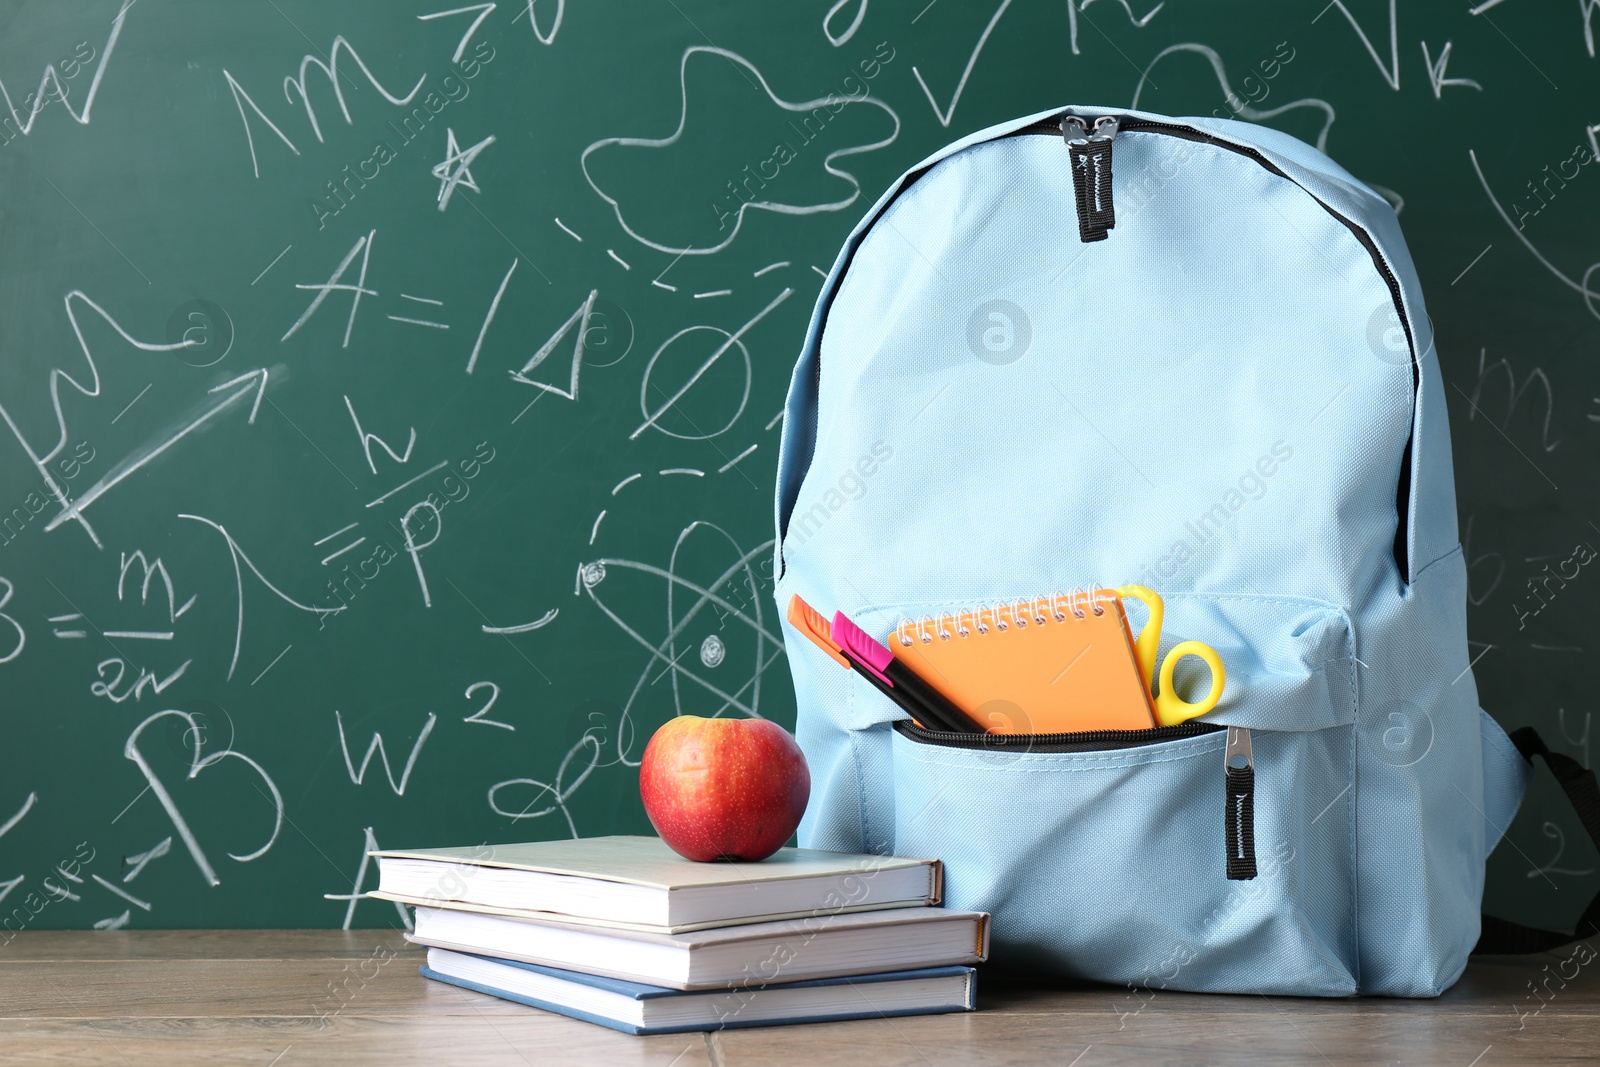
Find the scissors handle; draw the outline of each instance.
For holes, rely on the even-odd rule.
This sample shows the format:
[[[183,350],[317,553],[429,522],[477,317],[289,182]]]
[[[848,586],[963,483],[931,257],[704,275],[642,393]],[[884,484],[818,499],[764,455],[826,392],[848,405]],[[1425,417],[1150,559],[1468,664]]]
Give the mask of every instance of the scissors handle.
[[[1183,641],[1172,648],[1161,665],[1159,694],[1155,698],[1158,723],[1163,726],[1177,725],[1212,710],[1220,699],[1225,683],[1225,669],[1218,653],[1210,646],[1198,641]],[[1177,695],[1173,682],[1173,675],[1179,659],[1190,655],[1198,657],[1207,665],[1211,674],[1211,688],[1204,698],[1194,703],[1187,702]]]
[[[1220,699],[1225,682],[1225,671],[1219,655],[1210,646],[1198,641],[1185,641],[1175,646],[1160,665],[1159,692],[1154,698],[1158,724],[1165,726],[1176,725],[1212,710]],[[1161,596],[1147,587],[1132,584],[1116,588],[1117,595],[1139,600],[1148,607],[1149,615],[1135,642],[1135,650],[1141,674],[1152,691],[1157,678],[1157,660],[1164,617],[1164,605]],[[1184,702],[1174,691],[1173,676],[1178,660],[1192,654],[1205,662],[1211,671],[1212,685],[1208,694],[1197,703]]]
[[[1135,650],[1142,677],[1146,680],[1147,687],[1153,687],[1156,677],[1156,663],[1164,616],[1164,604],[1159,594],[1142,585],[1131,584],[1118,587],[1115,591],[1120,597],[1130,597],[1144,603],[1148,609],[1149,617],[1135,642]]]

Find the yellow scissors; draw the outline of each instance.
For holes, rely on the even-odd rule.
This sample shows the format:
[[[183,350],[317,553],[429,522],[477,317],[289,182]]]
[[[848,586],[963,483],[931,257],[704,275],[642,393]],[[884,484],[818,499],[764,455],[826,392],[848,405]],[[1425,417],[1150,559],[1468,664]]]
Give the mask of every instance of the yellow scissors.
[[[1220,699],[1225,683],[1225,668],[1215,648],[1198,641],[1184,641],[1173,647],[1161,665],[1159,679],[1159,692],[1154,692],[1156,677],[1156,662],[1164,615],[1163,599],[1151,589],[1138,585],[1125,585],[1115,590],[1119,596],[1138,599],[1149,608],[1149,617],[1135,643],[1140,672],[1152,688],[1158,723],[1163,726],[1177,725],[1212,710]],[[1205,697],[1194,703],[1186,702],[1174,692],[1173,675],[1179,659],[1190,655],[1200,658],[1211,671],[1211,689]]]

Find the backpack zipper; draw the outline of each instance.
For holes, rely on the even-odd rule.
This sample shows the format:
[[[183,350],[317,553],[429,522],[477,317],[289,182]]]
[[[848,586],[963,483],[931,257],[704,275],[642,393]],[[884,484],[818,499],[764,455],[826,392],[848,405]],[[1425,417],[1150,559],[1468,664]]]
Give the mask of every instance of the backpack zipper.
[[[1093,121],[1091,130],[1089,120],[1073,115],[1065,115],[1058,125],[1068,150],[1074,184],[1080,240],[1085,243],[1106,239],[1109,229],[1115,225],[1112,179],[1112,144],[1119,127],[1119,119],[1107,116]]]
[[[1197,721],[1142,730],[1106,730],[1045,734],[995,734],[928,730],[907,719],[893,722],[894,731],[916,742],[945,747],[998,752],[1047,753],[1102,751],[1135,748],[1155,743],[1215,733],[1225,729],[1222,725]],[[1250,729],[1228,726],[1224,755],[1225,799],[1225,870],[1228,880],[1249,880],[1257,877],[1253,825],[1254,769]]]
[[[1257,877],[1253,827],[1254,767],[1250,729],[1228,726],[1224,758],[1227,808],[1225,817],[1226,875],[1228,880],[1249,880]]]
[[[896,731],[911,739],[938,746],[995,751],[1054,752],[1078,752],[1123,749],[1217,732],[1223,729],[1221,725],[1198,721],[1139,730],[1105,730],[1042,734],[1003,734],[928,730],[909,720],[896,720],[893,725]]]
[[[1075,161],[1073,170],[1081,240],[1089,241],[1104,239],[1115,221],[1111,190],[1111,142],[1117,132],[1134,131],[1156,133],[1211,145],[1247,157],[1273,174],[1300,187],[1289,176],[1257,150],[1222,141],[1191,126],[1140,119],[1120,119],[1106,115],[1093,123],[1094,128],[1109,119],[1113,124],[1106,132],[1103,145],[1099,148],[1106,185],[1098,202],[1103,204],[1106,224],[1102,229],[1088,225],[1097,217],[1088,212]],[[1411,370],[1413,403],[1421,390],[1420,369],[1412,328],[1405,311],[1401,286],[1366,230],[1305,189],[1312,199],[1351,233],[1369,255],[1374,266],[1387,287],[1407,341]],[[1408,531],[1412,438],[1408,436],[1401,460],[1396,496],[1397,524],[1393,553],[1401,580],[1409,586],[1411,579],[1407,537]],[[1077,127],[1085,131],[1084,153],[1088,152],[1090,120],[1069,113],[1056,120],[1042,120],[997,138],[1043,134],[1064,137],[1071,154]],[[907,176],[889,204],[910,190],[936,163],[932,163]],[[787,538],[787,516],[779,533],[780,578],[783,570],[782,544]],[[820,384],[821,360],[817,360],[813,388]],[[1077,124],[1069,135],[1068,122]],[[855,254],[852,248],[846,267]]]
[[[1086,209],[1084,192],[1079,182],[1079,161],[1071,156],[1077,131],[1090,128],[1091,119],[1068,113],[1058,120],[1043,120],[1006,136],[1059,133],[1067,142],[1072,160],[1081,241],[1101,240],[1114,223],[1110,188],[1111,160],[1111,138],[1119,131],[1150,132],[1211,145],[1247,157],[1274,175],[1293,183],[1293,179],[1256,149],[1229,143],[1191,126],[1141,119],[1120,119],[1108,115],[1091,122],[1096,129],[1108,121],[1113,124],[1103,144],[1103,166],[1107,187],[1104,194],[1105,212],[1113,220],[1102,229],[1094,228],[1094,217]],[[1400,283],[1380,253],[1371,235],[1362,227],[1307,190],[1312,199],[1351,233],[1367,252],[1390,293],[1395,310],[1404,332],[1410,357],[1413,398],[1421,391],[1420,370],[1415,338],[1405,308]],[[1409,585],[1411,579],[1407,537],[1408,530],[1412,441],[1409,435],[1402,456],[1396,496],[1397,524],[1393,553],[1402,581]],[[1087,144],[1078,151],[1088,152]]]
[[[1366,230],[1312,194],[1313,199],[1338,221],[1347,228],[1368,253],[1376,269],[1389,290],[1405,334],[1412,357],[1413,376],[1416,377],[1415,341],[1404,308],[1402,291],[1398,280],[1380,253],[1374,240]],[[1119,125],[1120,130],[1158,133],[1196,142],[1208,143],[1251,159],[1274,175],[1292,182],[1288,175],[1255,149],[1223,142],[1193,127],[1147,120],[1123,120]]]
[[[1106,117],[1093,121],[1096,129],[1107,122],[1112,124],[1104,140],[1105,170],[1108,182],[1110,174],[1110,145],[1115,133],[1132,131],[1157,133],[1195,142],[1210,143],[1217,147],[1249,158],[1278,177],[1293,181],[1288,175],[1255,149],[1224,142],[1193,127],[1149,120]],[[1415,341],[1404,308],[1402,291],[1398,280],[1381,255],[1374,240],[1366,230],[1313,195],[1312,199],[1349,230],[1368,253],[1391,295],[1411,352],[1414,383],[1417,376]],[[1070,114],[1057,121],[1046,120],[1018,130],[1015,134],[1061,134],[1071,148],[1074,142],[1069,129],[1075,132],[1086,128],[1091,120]],[[1109,191],[1106,196],[1106,210],[1111,211]]]

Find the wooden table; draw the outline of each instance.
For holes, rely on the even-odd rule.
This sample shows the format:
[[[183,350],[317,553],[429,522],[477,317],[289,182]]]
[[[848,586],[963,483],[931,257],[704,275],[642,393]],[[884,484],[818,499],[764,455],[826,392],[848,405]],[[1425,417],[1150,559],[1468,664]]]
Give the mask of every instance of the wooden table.
[[[1461,983],[1438,1000],[1326,1000],[1206,995],[981,981],[977,1013],[637,1038],[424,980],[416,972],[422,953],[390,931],[121,931],[113,932],[24,932],[0,950],[0,1063],[103,1064],[239,1063],[270,1067],[315,1063],[474,1064],[695,1067],[757,1063],[909,1065],[1036,1064],[1088,1067],[1116,1064],[1431,1064],[1478,1067],[1509,1063],[1594,1063],[1600,1056],[1600,963],[1565,965],[1570,981],[1554,977],[1572,953],[1474,962]],[[1533,999],[1527,983],[1548,978],[1544,1001]]]

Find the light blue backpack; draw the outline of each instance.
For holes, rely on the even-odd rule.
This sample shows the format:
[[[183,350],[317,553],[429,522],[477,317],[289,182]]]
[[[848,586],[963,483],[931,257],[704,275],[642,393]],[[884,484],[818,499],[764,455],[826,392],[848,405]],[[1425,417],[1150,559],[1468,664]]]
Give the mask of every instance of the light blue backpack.
[[[937,641],[993,639],[950,630],[953,610],[1136,581],[1166,596],[1164,648],[1191,638],[1215,646],[1227,667],[1222,703],[1202,719],[1120,744],[1063,735],[1028,739],[929,732],[793,630],[785,631],[814,793],[799,836],[805,847],[942,858],[947,907],[991,911],[994,962],[1140,987],[1313,995],[1435,995],[1455,981],[1478,940],[1485,860],[1520,804],[1537,738],[1512,741],[1479,707],[1466,644],[1464,563],[1458,537],[1444,391],[1418,281],[1390,205],[1322,154],[1285,134],[1238,122],[1072,107],[978,131],[913,167],[880,198],[848,238],[822,288],[788,395],[777,491],[777,598],[845,612],[880,640],[908,619]],[[1497,924],[1498,948],[1538,948],[1574,937]],[[1570,790],[1600,796],[1576,762],[1545,754]]]

